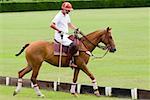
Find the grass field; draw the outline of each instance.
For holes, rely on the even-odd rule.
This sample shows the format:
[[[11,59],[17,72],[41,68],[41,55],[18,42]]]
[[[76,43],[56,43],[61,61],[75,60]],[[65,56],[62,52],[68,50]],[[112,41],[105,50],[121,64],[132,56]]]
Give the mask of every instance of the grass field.
[[[150,19],[150,11],[149,13],[150,8],[126,8],[122,9],[101,9],[89,10],[74,10],[71,14],[72,22],[77,26],[86,34],[95,30],[105,28],[108,26],[112,27],[112,31],[117,48],[117,52],[114,54],[109,53],[103,59],[95,60],[90,60],[88,66],[90,71],[94,74],[97,79],[98,84],[101,86],[107,86],[129,88],[134,88],[134,87],[142,89],[150,89],[150,35],[149,31]],[[48,27],[52,19],[58,11],[42,11],[40,12],[31,12],[9,13],[0,13],[0,76],[8,76],[17,77],[17,72],[23,68],[26,64],[26,62],[23,54],[19,57],[14,56],[21,48],[24,44],[30,42],[38,40],[47,40],[45,41],[53,40],[53,34],[54,36],[53,30]],[[58,68],[52,66],[46,63],[43,63],[38,79],[43,80],[51,80],[56,81],[58,76]],[[71,82],[72,80],[73,71],[69,68],[62,68],[61,71],[61,81],[66,82]],[[86,84],[91,84],[90,79],[82,72],[80,72],[78,82]],[[104,51],[97,49],[94,52],[95,55],[103,55]],[[7,93],[0,93],[0,97],[4,99]],[[4,90],[4,91],[9,92],[3,88],[6,88],[0,85],[0,89]],[[30,78],[31,73],[27,75],[26,74],[25,78]],[[24,96],[28,97],[30,94],[34,94],[31,92]],[[12,87],[8,87],[9,90]],[[53,94],[55,92],[50,92]]]
[[[12,96],[13,90],[14,92],[15,87],[1,86],[0,84],[0,91],[4,91],[2,92],[0,92],[0,100],[10,100],[11,97],[11,100],[27,100],[28,97],[28,100],[100,100],[98,99],[105,100],[120,100],[120,98],[110,97],[112,98],[108,97],[99,97],[99,98],[93,95],[84,95],[86,94],[82,95],[84,94],[78,96],[77,98],[72,95],[69,93],[59,92],[49,91],[41,90],[42,93],[44,93],[45,97],[44,99],[39,97],[35,95],[35,93],[33,89],[23,88],[21,92],[19,92],[21,93],[15,96]],[[129,98],[123,99],[122,97],[121,100],[129,100]]]

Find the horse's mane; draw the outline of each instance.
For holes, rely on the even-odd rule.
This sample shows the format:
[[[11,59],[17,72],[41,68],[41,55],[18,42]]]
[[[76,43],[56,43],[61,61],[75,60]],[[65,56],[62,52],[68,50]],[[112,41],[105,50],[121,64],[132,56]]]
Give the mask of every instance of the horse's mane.
[[[94,35],[95,36],[100,35],[105,33],[105,31],[104,33],[105,29],[101,29],[97,30],[86,35],[82,37],[81,36],[81,40],[86,39],[84,37],[88,38],[89,37],[90,37]]]
[[[103,30],[98,29],[100,30],[97,30],[86,35],[87,36],[89,36],[95,34],[95,35],[98,34],[104,34],[102,33],[106,30],[103,29]]]

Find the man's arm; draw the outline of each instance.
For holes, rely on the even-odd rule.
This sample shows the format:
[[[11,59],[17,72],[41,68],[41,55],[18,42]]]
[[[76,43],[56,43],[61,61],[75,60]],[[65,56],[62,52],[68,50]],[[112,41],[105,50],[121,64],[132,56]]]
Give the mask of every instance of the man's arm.
[[[68,23],[69,28],[73,29],[75,33],[79,33],[78,34],[80,33],[80,29],[76,27],[74,27],[76,26],[71,23]]]
[[[52,23],[50,26],[51,28],[59,32],[60,33],[62,32],[56,27],[55,23]]]
[[[76,25],[71,24],[73,23],[68,23],[69,28],[74,29],[72,30],[78,29],[74,26]]]

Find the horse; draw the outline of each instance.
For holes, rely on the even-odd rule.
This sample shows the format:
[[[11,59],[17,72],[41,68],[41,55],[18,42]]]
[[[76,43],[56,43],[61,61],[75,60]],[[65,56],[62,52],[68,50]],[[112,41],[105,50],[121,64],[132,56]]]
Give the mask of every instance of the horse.
[[[37,82],[37,77],[41,66],[44,61],[52,65],[57,66],[59,65],[59,56],[54,55],[54,42],[42,41],[36,41],[25,45],[18,54],[15,55],[18,56],[25,50],[25,55],[27,63],[27,66],[23,69],[18,72],[18,84],[13,94],[14,96],[17,94],[18,94],[22,87],[22,79],[24,75],[28,73],[32,70],[31,83],[32,81],[33,85],[35,91],[38,96],[43,97],[44,97],[39,88]],[[99,43],[102,42],[106,47],[108,51],[114,53],[116,50],[115,44],[113,39],[112,37],[111,28],[107,27],[106,29],[100,29],[88,34],[81,37],[80,40],[89,52],[91,52],[97,47],[99,47]],[[77,65],[77,68],[74,68],[73,82],[70,90],[71,94],[77,95],[76,91],[76,87],[79,71],[81,70],[89,76],[92,81],[93,89],[94,89],[94,93],[96,96],[100,96],[100,95],[97,84],[96,79],[92,73],[88,70],[87,64],[89,60],[90,56],[90,54],[85,51],[80,51],[79,49],[79,55],[74,57],[75,64]],[[67,57],[63,56],[62,57],[61,67],[68,67],[68,65],[66,62]]]

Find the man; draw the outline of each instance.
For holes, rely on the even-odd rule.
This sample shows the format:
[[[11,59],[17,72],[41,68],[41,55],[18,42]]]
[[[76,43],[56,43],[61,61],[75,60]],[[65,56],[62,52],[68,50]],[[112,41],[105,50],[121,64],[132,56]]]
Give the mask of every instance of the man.
[[[68,28],[70,28],[74,30],[78,29],[71,23],[71,22],[69,14],[71,10],[72,11],[73,10],[72,5],[68,2],[64,2],[61,7],[62,10],[57,13],[57,14],[52,21],[52,22],[50,26],[51,28],[55,30],[55,34],[54,39],[58,42],[60,43],[62,40],[62,45],[67,46],[69,46],[68,57],[67,61],[69,61],[66,63],[69,63],[70,68],[71,67],[76,67],[78,66],[74,64],[72,60],[72,56],[75,55],[71,52],[73,48],[77,46],[73,43],[73,41],[68,38],[70,36],[66,33],[68,33]]]

